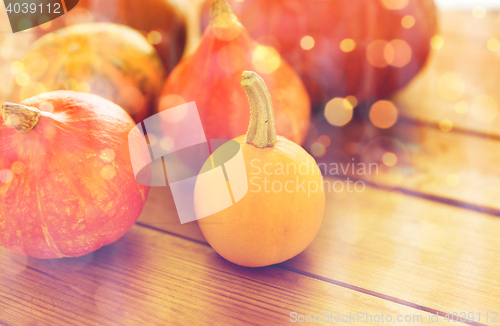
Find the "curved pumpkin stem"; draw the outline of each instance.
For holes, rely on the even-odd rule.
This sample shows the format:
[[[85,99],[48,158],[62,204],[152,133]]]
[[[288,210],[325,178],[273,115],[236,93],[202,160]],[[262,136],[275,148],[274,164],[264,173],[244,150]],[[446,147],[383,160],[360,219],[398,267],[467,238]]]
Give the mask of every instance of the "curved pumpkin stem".
[[[40,110],[34,107],[29,107],[24,105],[4,102],[2,106],[2,114],[5,125],[9,127],[14,128],[17,132],[22,133],[26,133],[33,129],[38,123],[41,112]]]
[[[274,118],[273,108],[270,94],[264,81],[259,75],[251,71],[244,71],[241,76],[241,84],[245,91],[249,101],[250,107],[250,121],[248,130],[246,136],[246,142],[259,148],[272,147],[276,144],[276,132]]]
[[[210,10],[210,14],[211,18],[210,23],[213,28],[227,28],[231,27],[234,23],[238,21],[232,10],[230,5],[228,4],[227,0],[213,0]]]

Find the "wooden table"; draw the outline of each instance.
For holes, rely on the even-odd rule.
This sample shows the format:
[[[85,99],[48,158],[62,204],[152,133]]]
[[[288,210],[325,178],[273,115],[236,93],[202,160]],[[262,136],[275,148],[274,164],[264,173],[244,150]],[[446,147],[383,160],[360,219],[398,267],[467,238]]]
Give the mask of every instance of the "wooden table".
[[[0,325],[283,325],[311,315],[322,315],[322,324],[418,325],[423,324],[453,325],[463,322],[472,325],[500,325],[500,118],[498,111],[490,122],[481,121],[481,111],[495,109],[478,105],[477,97],[486,94],[500,104],[500,51],[492,52],[486,46],[488,39],[500,36],[500,14],[492,12],[477,20],[468,12],[448,12],[441,15],[441,32],[445,46],[434,51],[426,68],[410,85],[393,99],[399,110],[399,122],[388,130],[377,129],[364,119],[353,120],[344,128],[335,128],[319,120],[312,129],[306,145],[308,150],[320,135],[327,134],[332,140],[320,162],[379,162],[379,174],[326,176],[329,182],[361,181],[366,185],[363,192],[329,191],[324,221],[318,236],[304,252],[289,261],[270,267],[253,269],[236,266],[219,257],[205,241],[196,223],[180,225],[169,188],[153,188],[140,219],[122,239],[89,255],[77,259],[39,260],[18,256],[0,248]],[[458,74],[464,84],[457,100],[444,100],[439,80],[442,75],[450,72]],[[398,158],[398,164],[392,167],[382,164],[381,156],[392,151]],[[456,101],[464,101],[470,107],[466,113],[456,112]],[[452,131],[442,131],[442,119],[449,119],[453,124]],[[5,89],[0,92],[0,99],[6,95]],[[4,64],[0,71],[9,73]]]

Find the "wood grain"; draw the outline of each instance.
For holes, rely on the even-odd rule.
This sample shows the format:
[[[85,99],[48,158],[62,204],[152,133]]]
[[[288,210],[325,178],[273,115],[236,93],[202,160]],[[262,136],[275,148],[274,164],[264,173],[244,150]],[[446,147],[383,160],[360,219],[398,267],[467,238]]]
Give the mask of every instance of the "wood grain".
[[[358,193],[338,192],[332,191],[328,193],[324,222],[318,236],[305,252],[281,265],[281,267],[334,283],[339,282],[371,291],[396,302],[401,300],[444,312],[490,313],[499,312],[500,302],[500,268],[495,259],[500,253],[500,219],[489,215],[478,213],[439,203],[367,186],[364,192]],[[142,223],[198,241],[205,241],[195,222],[179,226],[175,211],[169,201],[169,188],[155,188],[151,193],[144,214],[140,219]],[[346,180],[326,178],[330,184]]]
[[[281,325],[290,321],[290,312],[296,312],[301,315],[321,315],[325,313],[342,316],[360,312],[374,316],[383,313],[394,318],[398,316],[422,316],[423,324],[435,324],[428,322],[429,314],[425,312],[275,267],[250,269],[237,266],[222,259],[208,246],[140,226],[134,226],[121,240],[89,255],[76,259],[44,260],[30,259],[12,254],[0,248],[0,324],[5,325],[248,325]],[[365,325],[394,324],[385,322],[365,321],[361,316],[356,324]],[[436,324],[444,326],[445,321],[441,318]],[[323,315],[323,321],[327,321],[332,315]]]

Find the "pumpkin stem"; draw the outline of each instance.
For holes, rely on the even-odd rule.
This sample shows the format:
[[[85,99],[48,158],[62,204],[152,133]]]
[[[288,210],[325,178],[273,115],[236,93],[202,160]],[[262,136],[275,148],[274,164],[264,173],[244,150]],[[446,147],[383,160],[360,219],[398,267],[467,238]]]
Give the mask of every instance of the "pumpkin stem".
[[[213,0],[210,11],[211,20],[210,21],[212,28],[229,28],[238,21],[237,18],[234,14],[231,7],[226,0]]]
[[[259,148],[272,147],[276,144],[276,132],[274,118],[273,108],[270,94],[264,81],[257,73],[250,71],[244,71],[241,76],[241,84],[245,91],[249,101],[250,107],[250,121],[246,137],[246,142]]]
[[[2,116],[5,124],[9,127],[14,128],[17,132],[22,133],[26,133],[33,129],[37,124],[41,115],[41,111],[34,107],[29,107],[24,105],[4,102],[2,106],[3,111]]]

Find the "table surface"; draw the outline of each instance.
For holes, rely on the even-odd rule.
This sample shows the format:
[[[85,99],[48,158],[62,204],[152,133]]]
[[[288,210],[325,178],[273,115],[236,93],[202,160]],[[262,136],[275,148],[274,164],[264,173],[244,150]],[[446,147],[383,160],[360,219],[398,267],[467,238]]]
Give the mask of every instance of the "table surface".
[[[244,268],[228,262],[216,254],[206,242],[196,222],[180,225],[168,187],[152,188],[144,210],[137,223],[117,242],[86,256],[74,259],[40,260],[15,255],[0,248],[0,325],[7,325],[278,325],[290,323],[294,316],[318,315],[360,325],[398,325],[396,318],[406,318],[406,324],[452,324],[491,325],[500,324],[500,165],[500,118],[498,114],[500,99],[500,51],[492,52],[486,46],[491,37],[500,38],[500,13],[490,12],[482,19],[473,18],[470,12],[445,12],[439,17],[445,46],[433,52],[425,69],[414,81],[394,98],[399,111],[399,120],[393,128],[381,131],[362,119],[354,120],[343,128],[334,128],[319,120],[311,130],[306,149],[319,135],[328,134],[332,140],[320,162],[379,162],[379,173],[374,175],[327,176],[329,182],[363,181],[366,186],[363,192],[327,191],[326,211],[321,230],[311,245],[295,258],[280,264],[263,268]],[[440,79],[447,72],[458,75],[459,99],[451,101],[444,100]],[[388,151],[397,154],[398,164],[392,167],[382,164],[381,155]],[[5,35],[0,53],[4,59],[18,55],[6,48]],[[478,104],[486,94],[497,102],[485,108]],[[466,102],[470,109],[463,114],[456,111],[456,101]],[[481,119],[481,109],[495,114],[489,123]],[[443,118],[454,123],[450,132],[442,131]],[[5,77],[10,73],[4,64],[0,71]],[[0,90],[0,100],[5,97],[5,85]]]

